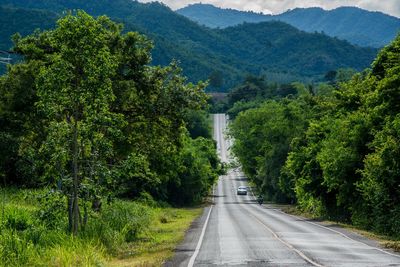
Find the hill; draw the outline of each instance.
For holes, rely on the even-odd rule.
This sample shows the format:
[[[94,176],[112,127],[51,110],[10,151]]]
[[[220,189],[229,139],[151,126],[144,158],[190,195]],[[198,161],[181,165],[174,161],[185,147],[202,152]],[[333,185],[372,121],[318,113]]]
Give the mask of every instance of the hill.
[[[84,2],[76,0],[56,0],[52,1],[38,0],[0,0],[0,5],[14,8],[35,9],[30,12],[45,12],[47,14],[60,14],[67,9],[82,9],[95,16],[106,14],[115,20],[125,24],[125,30],[134,30],[145,34],[154,41],[155,47],[153,53],[153,65],[166,65],[174,59],[178,60],[189,80],[194,82],[211,78],[211,90],[226,90],[240,82],[249,74],[257,75],[264,74],[270,81],[281,82],[290,82],[296,80],[315,80],[322,76],[328,71],[344,67],[348,67],[360,70],[369,66],[376,54],[377,50],[355,47],[347,42],[338,40],[319,33],[306,33],[282,22],[267,22],[259,24],[247,24],[225,29],[212,29],[202,26],[174,12],[164,5],[157,3],[144,4],[127,0],[101,0],[94,2],[88,1]],[[21,20],[15,15],[14,29],[9,31],[20,31],[21,28],[30,26],[29,19],[37,20],[36,13],[29,15],[21,13]],[[53,25],[45,18],[42,22],[41,28],[45,29]],[[37,27],[36,23],[32,30]]]
[[[223,28],[240,24],[244,22],[257,23],[263,21],[279,20],[288,23],[301,30],[308,32],[323,32],[332,37],[337,37],[344,40],[347,40],[353,44],[378,48],[386,45],[393,40],[400,30],[400,19],[380,12],[372,12],[354,7],[343,7],[328,11],[320,8],[299,8],[277,15],[265,15],[252,12],[246,12],[230,9],[223,9],[207,4],[194,4],[178,10],[177,13],[185,16],[203,25],[213,28]]]
[[[332,38],[322,34],[316,33],[312,34],[303,32],[285,23],[274,21],[255,24],[246,23],[235,27],[230,27],[220,31],[222,35],[229,39],[230,43],[236,48],[237,55],[241,60],[256,63],[268,70],[287,71],[306,76],[312,76],[324,73],[331,69],[344,68],[350,66],[354,67],[359,63],[364,62],[367,66],[371,61],[370,57],[373,50],[356,47],[347,42]]]
[[[33,10],[21,8],[12,8],[0,6],[0,33],[1,39],[0,46],[0,50],[8,50],[12,46],[11,37],[17,30],[21,35],[26,35],[31,33],[37,28],[41,28],[48,29],[54,27],[54,23],[57,18],[56,14],[52,12],[41,10]]]
[[[0,50],[3,51],[8,51],[12,46],[11,36],[17,32],[24,36],[33,32],[36,28],[48,29],[53,28],[58,17],[55,13],[43,10],[36,10],[20,8],[12,8],[0,6]],[[6,71],[6,64],[0,64],[0,74]],[[0,57],[7,56],[4,54],[0,54]],[[13,55],[14,61],[17,59]]]
[[[182,15],[202,25],[213,28],[224,28],[237,25],[246,22],[251,23],[255,23],[264,22],[268,20],[266,15],[249,11],[241,11],[233,9],[224,9],[216,7],[210,4],[191,4],[186,7],[176,10],[177,13]]]

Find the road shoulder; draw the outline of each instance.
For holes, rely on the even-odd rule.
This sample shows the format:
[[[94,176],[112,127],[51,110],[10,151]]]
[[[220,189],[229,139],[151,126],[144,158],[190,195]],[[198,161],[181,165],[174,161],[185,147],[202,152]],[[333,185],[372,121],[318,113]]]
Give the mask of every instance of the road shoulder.
[[[400,256],[400,241],[396,240],[392,240],[388,237],[383,236],[377,234],[370,231],[359,229],[352,225],[341,223],[334,222],[326,220],[315,219],[310,217],[306,214],[300,213],[295,209],[293,205],[264,204],[264,206],[275,209],[288,215],[301,219],[310,223],[318,225],[339,233],[348,237],[349,238],[375,248]]]
[[[186,232],[185,237],[182,243],[177,246],[174,252],[174,256],[162,266],[166,267],[187,266],[191,257],[195,251],[204,225],[206,221],[211,206],[204,208],[202,215],[193,221],[189,228]]]

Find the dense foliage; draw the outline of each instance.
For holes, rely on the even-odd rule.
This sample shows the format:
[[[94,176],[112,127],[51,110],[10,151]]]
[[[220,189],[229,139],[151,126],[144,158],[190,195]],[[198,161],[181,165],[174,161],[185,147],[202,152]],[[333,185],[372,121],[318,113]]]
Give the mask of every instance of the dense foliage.
[[[200,24],[213,28],[224,28],[238,25],[245,22],[252,23],[256,23],[274,20],[287,23],[301,30],[308,32],[323,32],[332,37],[337,37],[356,45],[380,48],[390,43],[395,37],[400,27],[400,19],[395,17],[378,12],[372,12],[354,7],[342,7],[331,10],[324,10],[321,8],[298,8],[275,15],[268,15],[252,12],[218,8],[208,4],[193,4],[181,9],[177,10],[178,13]]]
[[[323,94],[312,88],[308,90],[297,85],[298,91],[297,95],[281,100],[268,100],[252,109],[247,109],[239,114],[231,126],[230,133],[235,139],[233,150],[243,165],[244,171],[266,195],[270,199],[280,201],[296,201],[299,207],[316,215],[349,222],[370,229],[395,236],[400,236],[399,223],[400,219],[399,130],[399,121],[400,107],[398,102],[400,83],[400,35],[395,41],[380,52],[371,69],[355,75],[347,82],[332,82],[322,90]]]
[[[250,108],[259,106],[264,99],[280,99],[287,96],[298,93],[294,84],[286,84],[268,83],[265,77],[247,76],[244,82],[231,89],[222,103],[222,110],[227,112],[231,119],[233,119],[237,116],[239,112],[246,110]]]
[[[204,92],[204,84],[189,85],[174,62],[167,67],[149,67],[151,43],[143,36],[135,32],[121,33],[122,27],[103,16],[96,19],[79,10],[76,15],[69,14],[59,20],[54,30],[38,31],[24,38],[16,34],[14,51],[23,56],[25,60],[9,67],[7,74],[0,78],[0,175],[7,185],[35,187],[52,186],[66,198],[64,203],[68,203],[69,229],[76,234],[78,229],[85,228],[89,211],[87,203],[91,203],[93,210],[100,210],[103,197],[110,199],[116,196],[138,198],[144,194],[159,200],[181,205],[197,203],[201,201],[215,181],[221,168],[211,136],[205,113],[198,110],[205,106],[207,97]]]
[[[269,80],[281,83],[286,83],[298,80],[304,81],[320,79],[328,71],[348,67],[360,70],[368,66],[371,61],[376,55],[376,49],[355,47],[346,42],[317,33],[306,33],[284,23],[274,22],[243,25],[222,30],[203,27],[174,12],[164,5],[157,3],[144,4],[135,1],[125,0],[111,1],[107,0],[93,1],[61,0],[49,1],[1,0],[0,5],[15,7],[29,8],[30,10],[15,12],[14,20],[18,23],[9,25],[13,27],[15,32],[28,27],[32,29],[38,27],[37,21],[43,20],[42,28],[47,27],[49,23],[47,13],[40,12],[34,9],[61,14],[67,9],[82,9],[92,15],[97,16],[105,14],[125,24],[125,30],[138,31],[147,35],[154,41],[153,64],[165,66],[174,59],[179,60],[179,64],[183,69],[186,76],[193,82],[210,79],[210,85],[209,90],[218,91],[225,91],[240,82],[249,74],[258,75],[262,74],[267,76]],[[26,22],[32,16],[33,24]],[[22,27],[18,21],[24,22]],[[5,42],[5,46],[10,42]]]

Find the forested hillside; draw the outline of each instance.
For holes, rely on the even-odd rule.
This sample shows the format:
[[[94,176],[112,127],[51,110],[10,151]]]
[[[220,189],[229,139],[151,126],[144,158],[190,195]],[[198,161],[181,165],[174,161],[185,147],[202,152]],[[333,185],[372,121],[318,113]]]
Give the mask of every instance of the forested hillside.
[[[29,34],[33,32],[33,30],[37,28],[50,29],[55,26],[55,22],[58,16],[55,13],[46,11],[28,9],[18,8],[9,8],[0,6],[0,50],[8,51],[12,47],[12,43],[11,36],[17,32],[24,36]],[[15,55],[6,54],[2,53],[0,57],[6,57],[10,56],[13,58],[13,62],[19,58]],[[0,74],[4,74],[6,70],[6,65],[0,63]]]
[[[357,47],[345,42],[318,33],[310,34],[306,34],[287,24],[280,22],[266,22],[255,24],[245,24],[218,31],[229,40],[230,45],[236,49],[231,51],[243,61],[251,63],[257,66],[262,66],[261,70],[266,72],[271,71],[295,73],[301,76],[311,77],[317,75],[324,74],[330,70],[335,70],[340,68],[351,67],[357,69],[356,64],[363,62],[367,67],[371,61],[371,55],[374,50]],[[255,73],[258,69],[254,69],[251,73]]]
[[[396,36],[400,31],[400,19],[395,17],[378,12],[371,12],[353,7],[343,7],[328,11],[318,8],[306,9],[295,9],[279,15],[279,20],[286,22],[300,29],[308,32],[321,31],[325,32],[328,36],[335,36],[361,46],[367,46],[381,48],[393,41]]]
[[[60,15],[65,9],[83,9],[93,15],[107,14],[125,25],[125,31],[135,30],[148,35],[154,42],[153,58],[152,64],[165,66],[174,59],[178,60],[186,76],[193,82],[210,79],[209,90],[227,90],[243,80],[248,74],[259,75],[266,75],[273,81],[282,83],[300,80],[304,81],[317,80],[324,76],[326,72],[343,67],[348,67],[360,70],[369,66],[376,54],[376,50],[356,47],[346,42],[330,38],[322,34],[311,34],[305,33],[283,23],[272,22],[259,24],[248,24],[222,30],[214,30],[200,26],[184,17],[175,13],[165,6],[157,3],[143,4],[126,0],[112,1],[103,0],[94,2],[70,1],[17,1],[1,0],[0,4],[8,6],[39,9],[56,13]],[[33,29],[40,26],[36,23],[28,23],[29,15],[21,13],[22,19],[14,18],[17,22],[21,21],[26,29]],[[48,17],[43,17],[42,28],[50,27]],[[13,27],[17,32],[22,26],[17,23]],[[34,21],[39,21],[41,16],[34,15]],[[9,40],[2,47],[8,46]]]
[[[275,20],[285,22],[301,30],[308,32],[323,32],[330,36],[339,38],[360,46],[382,47],[390,43],[395,37],[400,30],[400,19],[395,17],[378,12],[373,12],[353,7],[342,7],[329,11],[318,8],[298,8],[276,15],[268,15],[229,9],[222,9],[211,5],[203,4],[194,4],[178,10],[177,13],[185,16],[202,25],[214,28],[223,28],[237,25],[245,22],[252,23]]]
[[[258,90],[258,94],[248,94],[238,88],[236,94],[231,94],[231,98],[238,100],[231,112],[237,116],[230,128],[230,133],[235,139],[233,151],[243,165],[243,170],[269,199],[289,203],[296,203],[301,209],[314,215],[351,223],[355,225],[394,237],[400,237],[399,221],[400,215],[400,181],[399,177],[400,111],[399,100],[400,76],[399,70],[400,60],[400,35],[395,41],[381,51],[370,69],[354,75],[349,81],[343,82],[343,73],[334,73],[328,83],[316,87],[295,84],[296,91],[287,97],[278,99],[271,96],[271,89],[258,83],[265,90]],[[241,107],[241,113],[233,112]]]
[[[9,8],[0,6],[0,33],[1,39],[0,46],[0,50],[8,50],[12,45],[11,37],[14,33],[18,32],[24,36],[32,33],[33,30],[37,28],[48,29],[54,27],[57,16],[56,14],[51,12],[45,11],[34,10],[19,8]]]
[[[253,11],[241,11],[233,9],[227,9],[219,8],[210,4],[206,4],[199,3],[195,4],[191,4],[187,6],[180,9],[176,10],[177,13],[182,15],[202,25],[213,28],[225,28],[238,25],[245,22],[252,23],[256,23],[263,22],[267,21],[267,17],[265,14],[252,12]]]

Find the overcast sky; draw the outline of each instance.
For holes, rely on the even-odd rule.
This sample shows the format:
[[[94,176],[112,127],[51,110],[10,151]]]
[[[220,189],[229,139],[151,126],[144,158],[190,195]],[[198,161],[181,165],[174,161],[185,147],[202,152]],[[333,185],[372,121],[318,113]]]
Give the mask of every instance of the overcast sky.
[[[212,4],[219,7],[236,9],[241,10],[249,10],[257,12],[262,12],[268,14],[278,14],[297,7],[321,7],[325,9],[332,9],[341,6],[354,6],[373,11],[380,11],[395,16],[400,17],[400,0],[159,0],[175,10],[176,9],[181,8],[190,4],[199,2]],[[138,0],[141,2],[152,2],[152,0]]]

